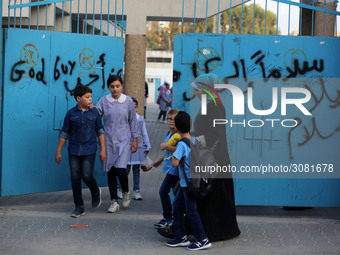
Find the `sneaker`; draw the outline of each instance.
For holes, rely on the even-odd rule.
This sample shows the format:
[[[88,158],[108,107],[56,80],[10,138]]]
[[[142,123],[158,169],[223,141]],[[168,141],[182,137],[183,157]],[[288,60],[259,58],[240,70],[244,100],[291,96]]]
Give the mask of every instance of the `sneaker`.
[[[83,206],[78,206],[78,208],[77,206],[73,212],[72,211],[71,217],[76,218],[80,217],[81,216],[85,215],[85,211]]]
[[[209,238],[206,238],[201,241],[197,241],[187,247],[188,250],[193,250],[191,251],[206,249],[211,247],[212,245],[208,239]]]
[[[159,124],[160,123],[162,123],[164,122],[160,119],[158,119]]]
[[[106,211],[109,213],[113,213],[118,212],[120,208],[118,202],[114,201],[112,201],[110,206],[108,210]]]
[[[184,237],[180,238],[176,238],[172,240],[167,242],[167,246],[172,247],[184,247],[189,245],[190,243],[186,235]]]
[[[135,190],[137,191],[133,191],[133,198],[136,200],[142,200],[142,196],[141,195],[140,190]]]
[[[164,119],[163,123],[167,124],[167,121],[165,120]]]
[[[122,193],[122,189],[118,189],[117,192],[117,197],[120,199],[124,198],[123,197]]]
[[[123,200],[122,198],[123,207],[125,207],[125,208],[129,206],[131,201],[130,194],[130,192],[123,192]]]
[[[97,194],[93,195],[92,196],[92,208],[97,208],[101,205],[102,201],[101,196],[101,188],[99,188],[99,190]]]
[[[159,221],[160,222],[154,224],[154,227],[157,228],[167,228],[172,226],[173,222],[172,218],[171,220],[166,220],[164,217],[163,219]]]

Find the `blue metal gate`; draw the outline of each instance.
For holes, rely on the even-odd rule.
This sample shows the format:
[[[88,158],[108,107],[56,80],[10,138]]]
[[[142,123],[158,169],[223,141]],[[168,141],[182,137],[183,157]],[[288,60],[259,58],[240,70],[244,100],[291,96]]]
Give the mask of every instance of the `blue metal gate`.
[[[307,108],[313,111],[313,117],[303,117],[293,109],[288,108],[286,119],[301,118],[301,124],[296,128],[286,128],[278,123],[273,127],[267,123],[262,126],[261,121],[265,122],[265,119],[284,119],[277,111],[269,116],[256,116],[250,113],[245,103],[245,116],[233,115],[233,99],[230,93],[222,92],[218,94],[227,110],[227,135],[232,164],[239,170],[234,175],[236,179],[236,203],[244,205],[324,206],[340,206],[340,160],[338,154],[340,150],[339,115],[339,91],[338,82],[340,52],[332,50],[340,47],[340,40],[336,38],[318,38],[266,36],[199,34],[187,34],[175,36],[174,69],[175,74],[173,107],[183,110],[188,110],[194,117],[199,108],[197,99],[190,100],[193,90],[190,85],[194,78],[200,74],[207,72],[218,74],[221,79],[228,77],[228,83],[238,86],[245,94],[250,82],[254,90],[254,106],[257,110],[270,108],[272,87],[297,86],[308,84],[314,98],[309,103]],[[301,167],[293,174],[243,174],[239,173],[240,167],[281,166]],[[282,84],[273,82],[274,78],[268,78],[273,72],[287,78],[293,71],[300,70],[295,79],[289,79]],[[314,169],[318,164],[325,164],[321,171]],[[305,165],[310,168],[308,172],[299,175],[299,171],[307,171]],[[231,120],[238,124],[231,125]]]
[[[124,39],[119,37],[105,36],[95,36],[105,34],[116,34],[116,23],[113,27],[111,21],[118,18],[106,11],[107,23],[107,31],[102,24],[102,15],[96,23],[94,12],[91,18],[92,24],[99,24],[96,28],[92,26],[92,31],[86,30],[90,27],[85,19],[85,26],[79,25],[79,1],[55,1],[35,2],[17,5],[16,0],[9,9],[20,8],[29,7],[29,21],[25,23],[20,16],[20,24],[15,25],[15,21],[19,19],[14,16],[14,20],[7,19],[14,28],[4,29],[4,62],[2,109],[1,192],[0,196],[63,190],[70,188],[68,160],[66,144],[62,152],[63,162],[59,165],[55,163],[54,158],[60,132],[66,112],[77,104],[71,92],[77,84],[82,84],[90,87],[93,91],[93,101],[94,105],[103,95],[108,93],[106,86],[106,80],[110,74],[122,75],[124,56]],[[78,2],[78,21],[71,18],[69,24],[57,24],[55,13],[53,25],[47,29],[47,25],[51,25],[48,21],[46,11],[46,27],[40,22],[40,28],[62,32],[65,27],[69,28],[67,33],[33,30],[39,27],[39,18],[35,21],[31,20],[31,10],[37,14],[49,5],[59,4],[64,17],[64,2],[69,2],[67,15],[72,17],[72,2]],[[101,169],[99,158],[96,158],[95,172],[99,185],[106,185],[106,175]],[[59,23],[64,21],[59,18]]]
[[[339,78],[340,38],[301,36],[281,36],[277,24],[271,25],[275,35],[270,35],[265,24],[260,35],[255,35],[254,24],[256,24],[255,1],[250,10],[242,3],[241,17],[233,17],[233,13],[239,13],[234,9],[229,9],[221,16],[217,15],[217,32],[207,25],[208,17],[205,22],[205,30],[199,30],[193,26],[193,31],[207,32],[207,28],[213,33],[188,33],[176,35],[174,45],[174,88],[173,107],[190,112],[193,118],[201,109],[199,100],[192,98],[193,89],[190,85],[197,76],[204,73],[215,73],[221,78],[220,84],[231,84],[240,89],[241,93],[238,99],[227,89],[217,89],[213,92],[219,95],[227,113],[226,119],[222,121],[226,126],[229,152],[234,170],[236,204],[241,205],[311,206],[334,207],[340,206],[340,131],[340,99]],[[311,97],[305,105],[312,116],[305,116],[297,107],[287,106],[287,115],[280,113],[282,88],[302,88],[310,91]],[[314,12],[323,10],[324,36],[325,34],[325,15],[339,15],[339,12],[317,5],[307,5],[294,2],[279,0],[283,3],[289,4],[288,23],[288,35],[290,35],[291,6],[300,6],[300,32],[296,35],[301,35],[302,21],[302,9],[309,9],[313,14],[310,22],[314,22]],[[255,114],[248,109],[250,88],[252,89],[254,108],[260,110],[269,109],[273,102],[273,87],[277,88],[279,101],[277,110],[268,116]],[[242,32],[242,21],[247,20],[243,15],[252,15],[252,29],[245,33],[245,25]],[[234,101],[243,97],[244,101],[237,106],[244,108],[244,114],[240,115],[233,112],[235,108]],[[220,34],[219,19],[227,16],[226,25]],[[311,26],[311,36],[315,31],[315,27]],[[285,127],[290,122],[295,124],[290,127]],[[292,93],[293,98],[299,98],[297,94]],[[266,7],[264,13],[267,17],[267,0]],[[271,118],[273,122],[265,122]]]

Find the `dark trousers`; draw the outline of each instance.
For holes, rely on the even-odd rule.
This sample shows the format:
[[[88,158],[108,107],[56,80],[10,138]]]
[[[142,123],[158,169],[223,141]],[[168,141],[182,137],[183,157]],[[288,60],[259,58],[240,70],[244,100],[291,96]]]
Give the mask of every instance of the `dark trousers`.
[[[76,207],[85,206],[82,198],[82,194],[81,179],[88,186],[90,190],[93,195],[98,193],[99,191],[96,181],[93,175],[94,169],[95,158],[96,154],[81,156],[69,155],[69,163],[71,174],[71,182],[72,186],[73,196],[74,203]]]
[[[122,191],[124,192],[128,192],[129,191],[128,182],[128,178],[126,168],[118,168],[112,167],[108,173],[107,171],[108,183],[110,194],[111,201],[112,200],[116,200],[118,199],[117,192],[117,176],[122,187]]]
[[[192,233],[198,241],[202,241],[203,239],[207,238],[199,215],[197,209],[196,201],[194,197],[188,192],[187,188],[179,187],[174,200],[173,205],[174,223],[173,223],[175,235],[176,238],[181,238],[186,235],[185,226],[185,220],[184,215],[185,211],[189,219],[191,224]]]
[[[164,122],[166,117],[167,111],[160,111],[158,118],[158,120],[160,120],[162,115],[163,115],[163,120]]]
[[[167,174],[166,175],[159,190],[159,194],[163,210],[163,218],[169,220],[173,218],[172,210],[172,206],[169,194],[172,187],[173,188],[175,186],[178,180],[178,177],[173,175]]]

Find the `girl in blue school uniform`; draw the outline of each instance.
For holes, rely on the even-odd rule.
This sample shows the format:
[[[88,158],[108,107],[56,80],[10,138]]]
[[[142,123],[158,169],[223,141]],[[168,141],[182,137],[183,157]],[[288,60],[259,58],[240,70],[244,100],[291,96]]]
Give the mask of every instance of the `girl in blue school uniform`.
[[[105,144],[107,156],[105,162],[104,160],[103,168],[107,173],[109,190],[110,192],[111,204],[107,211],[110,213],[114,213],[120,210],[117,193],[117,176],[121,184],[123,193],[123,198],[122,203],[123,207],[128,207],[131,201],[129,192],[127,172],[126,170],[130,154],[130,152],[135,153],[138,147],[138,133],[135,107],[132,99],[128,96],[122,93],[123,82],[120,76],[112,75],[107,79],[107,86],[111,93],[101,98],[96,105],[96,107],[102,117],[103,115],[104,123]]]
[[[140,166],[145,163],[145,155],[149,152],[151,148],[145,124],[144,117],[136,113],[136,116],[138,128],[138,149],[136,153],[131,153],[130,156],[128,163],[127,170],[127,175],[129,175],[131,167],[132,167],[133,175],[133,198],[136,200],[142,200],[142,198],[140,190]],[[136,98],[132,97],[132,99],[134,103],[136,110],[138,107],[138,102]]]

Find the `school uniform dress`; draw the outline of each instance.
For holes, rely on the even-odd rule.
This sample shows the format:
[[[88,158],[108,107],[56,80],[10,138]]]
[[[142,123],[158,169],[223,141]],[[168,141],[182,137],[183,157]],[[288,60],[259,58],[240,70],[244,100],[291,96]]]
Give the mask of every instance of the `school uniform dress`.
[[[128,161],[128,165],[137,165],[144,164],[145,162],[144,151],[150,151],[151,148],[150,143],[145,124],[144,117],[136,113],[137,126],[138,134],[138,150],[134,153],[130,153],[129,159]]]
[[[131,144],[130,143],[131,139],[138,137],[137,123],[136,118],[136,113],[133,101],[129,96],[122,94],[119,99],[114,99],[110,93],[109,95],[102,97],[96,105],[96,107],[101,115],[103,116],[104,124],[105,144],[107,157],[103,164],[103,170],[107,172],[114,166],[116,168],[126,168],[129,160]]]
[[[114,99],[110,93],[109,95],[102,97],[99,101],[96,106],[99,112],[103,117],[104,121],[105,147],[106,147],[106,159],[103,163],[103,170],[107,172],[109,189],[111,201],[117,201],[118,197],[117,192],[117,176],[121,184],[123,193],[127,193],[129,191],[127,174],[126,170],[130,154],[131,147],[130,140],[138,137],[136,113],[133,101],[129,96],[122,94],[119,99]]]
[[[163,115],[163,121],[165,121],[167,111],[171,108],[170,105],[167,104],[168,100],[171,104],[172,100],[172,93],[170,89],[167,89],[165,85],[163,84],[160,88],[160,99],[159,106],[160,112],[158,118],[159,121]]]
[[[131,167],[132,165],[133,173],[133,190],[135,191],[140,190],[140,165],[145,163],[145,158],[144,151],[150,151],[151,148],[146,128],[145,124],[144,117],[136,113],[136,117],[138,129],[138,148],[136,152],[134,153],[130,152],[127,169],[127,175],[129,175]]]
[[[172,95],[171,90],[164,87],[165,88],[162,88],[160,104],[159,103],[159,107],[161,111],[166,111],[166,112],[171,108],[169,107],[171,106],[167,105],[167,101],[172,101]]]

